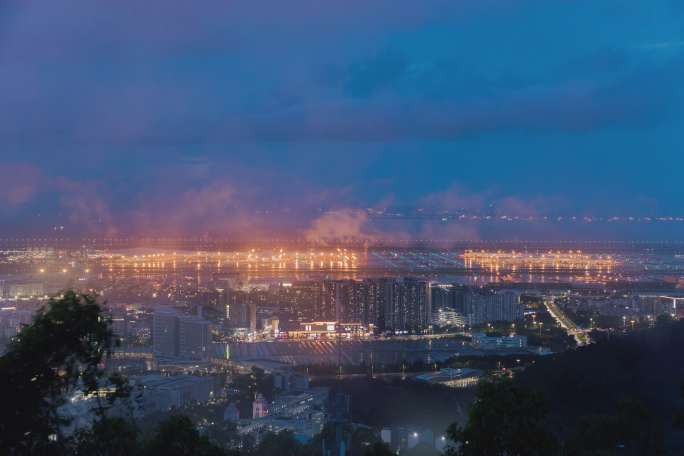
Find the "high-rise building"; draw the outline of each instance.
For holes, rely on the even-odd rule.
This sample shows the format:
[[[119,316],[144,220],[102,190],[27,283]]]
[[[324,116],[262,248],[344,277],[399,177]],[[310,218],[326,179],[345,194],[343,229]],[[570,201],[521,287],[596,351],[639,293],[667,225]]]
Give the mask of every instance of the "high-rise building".
[[[464,313],[470,326],[478,325],[490,322],[501,321],[512,322],[523,318],[523,310],[520,300],[520,296],[518,292],[506,290],[498,291],[484,290],[475,290],[464,295]]]
[[[158,356],[191,358],[192,359],[205,359],[209,357],[211,340],[209,322],[198,316],[183,315],[175,310],[162,308],[155,311],[153,318],[153,329],[152,333],[154,354]]]
[[[442,284],[431,287],[432,304],[433,302],[434,309],[445,309],[449,308],[454,309],[453,300],[452,285],[448,284]]]
[[[154,354],[158,356],[164,356],[173,357],[178,356],[179,349],[178,345],[179,341],[179,322],[178,313],[173,309],[161,308],[155,310],[153,317],[152,333],[153,347]]]
[[[323,283],[321,300],[314,315],[314,320],[327,321],[338,321],[339,319],[343,290],[343,285],[344,281],[326,280]]]
[[[251,332],[255,332],[257,329],[257,306],[256,302],[252,301],[248,303],[249,307],[249,327]]]
[[[115,337],[119,343],[123,346],[127,346],[128,334],[128,320],[125,314],[123,315],[113,316],[111,323],[112,332]]]
[[[310,321],[314,318],[318,308],[320,307],[323,285],[321,281],[302,281],[291,283],[281,283],[277,290],[278,298],[281,310],[291,315],[294,320],[300,322]]]
[[[226,291],[227,295],[226,300],[226,312],[228,325],[232,327],[249,327],[249,316],[248,293],[240,290],[231,290]]]
[[[409,278],[394,281],[389,305],[385,310],[385,329],[398,333],[417,333],[422,332],[428,328],[431,322],[432,317],[431,306],[431,301],[429,297],[429,285],[426,281]]]
[[[267,416],[269,412],[268,407],[268,403],[264,396],[260,393],[256,393],[255,399],[252,404],[252,419],[262,418]]]
[[[430,288],[428,282],[415,279],[374,278],[362,280],[324,280],[321,285],[319,299],[309,320],[358,324],[384,331],[417,333],[423,331],[429,327],[432,318]]]
[[[179,319],[179,336],[178,351],[179,357],[195,359],[205,359],[209,357],[210,353],[211,335],[210,333],[209,322],[199,317],[189,316],[181,316]]]
[[[367,287],[367,311],[368,317],[375,325],[379,331],[385,331],[389,329],[389,325],[386,321],[386,317],[391,314],[392,299],[394,288],[394,280],[386,278],[365,279]]]

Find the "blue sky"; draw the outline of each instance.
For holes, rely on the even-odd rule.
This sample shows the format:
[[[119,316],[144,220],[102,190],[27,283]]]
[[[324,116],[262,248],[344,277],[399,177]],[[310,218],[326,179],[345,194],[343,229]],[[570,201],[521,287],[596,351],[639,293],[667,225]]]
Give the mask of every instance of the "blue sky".
[[[25,225],[67,224],[75,230],[98,232],[150,231],[161,225],[179,231],[197,230],[194,220],[205,220],[202,230],[245,231],[263,223],[250,215],[256,210],[290,208],[298,217],[275,224],[305,231],[318,223],[310,212],[318,206],[346,212],[368,207],[431,205],[446,210],[495,206],[506,212],[639,215],[684,214],[682,134],[684,123],[681,82],[684,75],[684,5],[676,0],[431,0],[263,1],[207,1],[200,4],[178,0],[34,2],[7,0],[0,4],[0,231],[14,231]]]

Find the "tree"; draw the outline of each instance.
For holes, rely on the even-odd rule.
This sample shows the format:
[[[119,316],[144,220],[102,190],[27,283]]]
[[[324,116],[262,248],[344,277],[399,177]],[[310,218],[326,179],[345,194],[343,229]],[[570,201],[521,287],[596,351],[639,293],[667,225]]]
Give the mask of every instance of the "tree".
[[[476,399],[470,410],[467,425],[462,428],[456,425],[451,425],[447,432],[448,438],[458,445],[449,448],[445,454],[452,456],[528,456],[553,454],[558,445],[554,435],[544,426],[547,413],[545,401],[540,395],[518,386],[508,379],[481,382],[478,386]]]
[[[662,437],[660,430],[645,405],[639,401],[633,400],[623,400],[617,404],[615,412],[608,414],[594,414],[585,416],[580,419],[574,434],[569,440],[566,446],[567,455],[590,455],[611,454],[619,449],[622,454],[663,454]]]
[[[381,443],[378,433],[372,429],[364,427],[357,427],[353,432],[351,436],[351,445],[349,450],[351,456],[363,456],[378,443]]]
[[[101,419],[97,420],[91,428],[77,432],[75,439],[73,453],[77,456],[134,456],[139,454],[140,448],[138,437],[138,429],[130,422],[120,418],[112,418],[104,417]]]
[[[225,456],[226,454],[223,449],[213,444],[205,437],[201,436],[188,416],[177,415],[173,415],[161,423],[155,436],[149,441],[145,447],[145,454],[152,456],[160,455],[171,456]]]
[[[10,344],[5,355],[0,357],[0,448],[11,454],[22,454],[42,451],[57,454],[65,451],[66,440],[61,431],[70,420],[58,411],[65,403],[69,393],[80,391],[87,397],[99,391],[106,379],[102,364],[113,348],[114,340],[109,319],[93,296],[77,294],[69,290],[60,299],[51,299],[47,305],[39,310],[30,325],[26,326]],[[120,378],[112,378],[114,391],[110,398],[124,396],[127,392],[126,383]]]
[[[382,442],[376,442],[365,452],[364,456],[395,456],[395,454],[388,445]]]
[[[402,452],[402,456],[440,456],[440,453],[431,445],[424,442],[420,442],[414,447],[409,449],[404,452]]]
[[[254,452],[254,456],[303,456],[311,454],[309,447],[298,442],[291,431],[282,431],[277,433],[270,433],[266,434]]]
[[[272,375],[266,374],[264,370],[253,366],[251,372],[247,374],[237,375],[233,378],[231,387],[237,390],[237,402],[238,408],[242,417],[251,417],[252,403],[255,399],[257,393],[261,394],[269,401],[273,401],[274,393],[273,379]]]

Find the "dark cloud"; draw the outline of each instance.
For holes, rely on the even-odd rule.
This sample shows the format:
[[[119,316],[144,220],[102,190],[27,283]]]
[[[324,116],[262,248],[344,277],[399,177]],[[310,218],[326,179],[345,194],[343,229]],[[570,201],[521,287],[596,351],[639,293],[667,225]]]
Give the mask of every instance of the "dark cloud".
[[[31,200],[40,190],[42,185],[41,178],[42,178],[40,170],[30,164],[22,163],[4,163],[0,162],[0,210],[5,209],[11,209],[25,204]]]
[[[682,95],[679,81],[684,77],[684,34],[679,3],[663,0],[653,2],[534,0],[461,0],[233,1],[210,0],[197,4],[179,0],[36,2],[5,0],[0,7],[0,209],[15,216],[61,218],[93,230],[212,230],[227,233],[286,230],[321,238],[338,224],[341,232],[375,235],[354,208],[422,202],[476,208],[493,201],[505,210],[528,214],[550,210],[558,201],[543,194],[561,195],[567,209],[604,210],[638,201],[650,210],[681,210],[682,188],[675,183],[681,166]],[[481,236],[469,228],[454,228],[454,235]],[[439,225],[421,230],[436,236],[446,228]],[[552,184],[535,182],[535,177],[554,175]]]

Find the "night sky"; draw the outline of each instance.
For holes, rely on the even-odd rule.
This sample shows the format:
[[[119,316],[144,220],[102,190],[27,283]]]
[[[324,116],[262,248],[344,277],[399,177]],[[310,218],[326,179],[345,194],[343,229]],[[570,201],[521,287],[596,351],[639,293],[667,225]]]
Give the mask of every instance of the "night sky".
[[[377,231],[404,232],[405,228],[372,226],[361,209],[407,208],[517,215],[637,216],[684,215],[684,100],[684,3],[680,0],[280,0],[268,1],[94,0],[50,1],[3,0],[0,4],[0,232],[5,234],[49,232],[59,225],[71,232],[111,235],[127,233],[210,233],[218,235],[285,233],[353,236]],[[437,233],[425,224],[411,233],[468,238],[503,235],[475,226],[452,225]],[[549,235],[546,229],[516,227],[513,237]],[[582,226],[580,235],[565,227],[561,236],[591,237],[591,229]],[[684,224],[666,229],[677,236]]]

